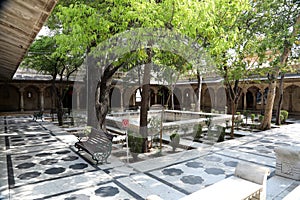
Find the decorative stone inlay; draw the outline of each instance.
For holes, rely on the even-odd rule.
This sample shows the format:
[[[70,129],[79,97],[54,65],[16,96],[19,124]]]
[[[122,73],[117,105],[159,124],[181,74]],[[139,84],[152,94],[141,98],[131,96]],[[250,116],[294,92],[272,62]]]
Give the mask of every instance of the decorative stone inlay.
[[[27,169],[32,167],[36,165],[35,163],[29,162],[27,163],[23,163],[16,166],[16,168],[21,169]]]
[[[15,139],[11,139],[12,142],[23,142],[25,140],[22,138],[19,138]]]
[[[47,140],[44,142],[48,143],[55,142],[57,141],[53,139],[51,140]]]
[[[56,167],[48,169],[44,172],[47,174],[58,174],[64,172],[66,169],[62,167]]]
[[[291,144],[280,142],[275,142],[275,145],[282,146],[291,146]]]
[[[78,169],[83,169],[88,167],[88,165],[84,163],[76,163],[78,164],[71,165],[68,167],[75,170]]]
[[[268,154],[272,152],[267,150],[261,149],[259,150],[258,151],[258,152],[264,154]]]
[[[67,161],[73,161],[79,159],[79,157],[75,156],[69,156],[62,158],[62,160]]]
[[[267,143],[274,143],[272,141],[266,140],[261,140],[258,142]]]
[[[24,137],[33,138],[31,137],[36,137],[36,135],[27,135]]]
[[[217,168],[208,168],[204,170],[206,173],[216,175],[225,174],[225,171],[223,169]]]
[[[33,157],[28,155],[24,155],[22,156],[18,156],[13,159],[16,160],[25,160]]]
[[[41,175],[41,173],[36,171],[32,171],[34,172],[29,172],[21,174],[18,176],[16,177],[22,180],[28,180],[34,178],[35,178]]]
[[[29,141],[34,141],[41,140],[39,138],[28,138]]]
[[[97,196],[104,197],[110,197],[114,196],[119,193],[119,189],[115,187],[109,186],[104,186],[106,187],[101,187],[96,190],[95,189],[95,193]]]
[[[61,154],[59,155],[66,154],[67,154],[71,152],[70,150],[63,150],[61,151],[57,151],[56,154]]]
[[[222,160],[220,157],[214,156],[206,156],[204,159],[208,161],[219,162]]]
[[[269,149],[274,149],[275,147],[276,146],[269,145],[265,147]]]
[[[224,166],[236,167],[238,163],[239,162],[233,161],[227,161],[223,163],[226,165]]]
[[[190,162],[186,163],[186,167],[187,166],[191,168],[202,168],[203,167],[203,163],[199,162],[195,162],[197,161],[193,162]]]
[[[13,144],[13,146],[23,146],[27,144],[24,143],[17,143]]]
[[[244,146],[238,148],[242,149],[253,150],[253,148],[251,147],[242,147]]]
[[[183,176],[180,180],[184,183],[193,185],[200,184],[205,180],[201,177],[199,176],[189,175],[187,176]]]
[[[40,154],[36,154],[35,156],[40,157],[44,157],[52,155],[52,153],[38,153]]]
[[[56,159],[47,159],[39,162],[41,163],[39,164],[46,165],[51,165],[56,163],[59,161]]]
[[[65,200],[89,200],[90,198],[90,196],[83,194],[72,194],[71,196],[64,199]]]
[[[166,169],[162,170],[162,172],[164,175],[175,176],[180,175],[184,173],[181,169],[173,168],[168,168],[170,169]]]

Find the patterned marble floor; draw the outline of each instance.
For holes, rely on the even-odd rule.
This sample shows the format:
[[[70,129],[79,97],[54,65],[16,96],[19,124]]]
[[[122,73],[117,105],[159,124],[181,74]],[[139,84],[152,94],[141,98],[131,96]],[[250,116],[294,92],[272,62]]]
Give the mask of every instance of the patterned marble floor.
[[[289,125],[263,132],[252,133],[247,136],[206,147],[176,153],[171,155],[141,161],[137,163],[124,163],[112,154],[109,158],[109,164],[95,165],[88,155],[79,154],[74,148],[75,137],[62,129],[48,122],[33,121],[31,116],[7,116],[0,118],[0,199],[63,199],[67,200],[76,199],[143,199],[149,195],[155,194],[165,199],[175,200],[212,184],[233,175],[237,162],[250,162],[269,167],[272,172],[268,179],[267,199],[280,199],[300,183],[299,182],[275,176],[275,160],[274,147],[279,146],[300,146],[300,137],[299,133],[300,123]]]

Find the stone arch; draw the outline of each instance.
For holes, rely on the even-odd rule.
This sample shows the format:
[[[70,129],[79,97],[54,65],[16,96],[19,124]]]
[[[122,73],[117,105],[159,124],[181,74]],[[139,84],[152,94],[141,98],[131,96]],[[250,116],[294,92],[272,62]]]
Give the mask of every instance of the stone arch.
[[[4,85],[0,85],[0,111],[19,111],[20,109],[20,94],[19,90],[15,86],[8,84],[2,84]]]
[[[227,106],[227,96],[226,91],[224,87],[219,87],[216,91],[215,100],[216,106],[215,106],[217,110],[222,111],[226,110],[225,109],[225,106]]]
[[[38,88],[32,85],[28,86],[24,89],[24,111],[28,111],[39,110],[40,108],[40,93]]]
[[[283,94],[283,102],[282,109],[287,110],[290,112],[299,112],[300,110],[300,87],[295,85],[291,85],[287,87],[286,87]]]
[[[72,108],[72,103],[73,87],[71,86],[69,86],[67,91],[66,91],[65,95],[63,99],[63,106],[64,108],[68,108],[70,111]]]
[[[177,87],[175,87],[173,92],[174,94],[174,109],[177,110],[181,110],[182,106],[182,95],[181,90]]]
[[[55,108],[56,107],[55,98],[55,93],[54,95],[52,86],[48,86],[50,87],[45,88],[44,93],[44,109],[46,110],[50,110]]]
[[[159,90],[158,91],[158,104],[162,104],[160,105],[164,106],[168,103],[168,108],[171,105],[171,101],[170,100],[168,101],[169,95],[170,93],[168,88],[164,86],[160,86]]]
[[[247,109],[249,109],[256,110],[257,100],[257,93],[259,92],[259,88],[255,86],[252,86],[247,89],[246,98]]]
[[[203,94],[202,98],[201,103],[202,110],[206,112],[210,112],[212,107],[212,100],[214,97],[213,89],[211,88],[206,87],[205,90],[203,87]]]
[[[115,111],[120,109],[122,104],[121,99],[122,99],[121,97],[122,93],[121,95],[121,90],[117,87],[113,87],[112,89],[111,87],[110,94],[110,108]]]

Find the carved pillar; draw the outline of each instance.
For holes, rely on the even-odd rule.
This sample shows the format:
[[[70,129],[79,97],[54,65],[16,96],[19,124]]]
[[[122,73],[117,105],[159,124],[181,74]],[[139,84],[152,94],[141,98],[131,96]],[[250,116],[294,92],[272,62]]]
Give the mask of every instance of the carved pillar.
[[[25,92],[24,88],[20,88],[19,90],[20,94],[20,108],[21,112],[24,112],[24,90]]]

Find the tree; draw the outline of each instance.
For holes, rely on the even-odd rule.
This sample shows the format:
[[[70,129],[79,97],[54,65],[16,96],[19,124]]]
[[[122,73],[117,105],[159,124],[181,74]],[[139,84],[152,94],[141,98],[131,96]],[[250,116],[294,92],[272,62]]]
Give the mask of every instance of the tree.
[[[70,76],[77,71],[78,67],[82,64],[83,58],[79,56],[70,54],[66,56],[62,57],[56,53],[57,44],[55,37],[44,36],[34,41],[29,50],[24,60],[21,65],[23,67],[28,67],[52,76],[52,81],[51,79],[52,86],[52,90],[56,100],[57,112],[58,121],[60,126],[63,125],[63,100],[69,88],[62,88],[63,84],[62,85],[63,81],[69,81]],[[57,79],[59,79],[59,83],[57,85]]]
[[[223,71],[226,55],[229,50],[237,46],[237,39],[240,32],[236,23],[237,16],[241,16],[247,8],[248,4],[246,0],[241,1],[237,0],[195,1],[175,1],[171,0],[157,1],[130,1],[126,0],[110,1],[77,1],[64,1],[56,8],[55,15],[52,19],[60,32],[57,38],[59,45],[57,53],[62,55],[67,50],[74,53],[87,54],[95,47],[113,36],[128,30],[136,28],[160,28],[179,33],[195,40],[198,46],[203,46],[210,54],[214,58],[219,71]],[[101,78],[97,85],[95,104],[97,117],[101,128],[105,127],[105,117],[108,111],[108,102],[107,102],[112,76],[117,70],[131,63],[136,64],[134,60],[148,60],[150,55],[145,53],[139,54],[134,54],[136,53],[128,50],[128,55],[112,59],[108,62],[99,64],[102,69]],[[142,117],[140,123],[144,125],[147,123],[146,117]],[[133,55],[137,55],[133,60]],[[193,66],[194,63],[189,63]]]
[[[290,56],[292,45],[299,33],[299,25],[300,21],[299,8],[299,1],[289,0],[288,1],[284,0],[267,0],[265,1],[258,1],[252,2],[252,12],[248,14],[251,15],[252,19],[249,23],[249,30],[255,34],[256,34],[260,41],[257,46],[257,54],[259,58],[259,64],[266,63],[270,65],[269,67],[265,68],[269,84],[268,88],[269,88],[264,114],[264,119],[261,125],[261,130],[270,129],[271,125],[272,114],[276,90],[277,78],[282,69],[286,67],[288,57]]]

